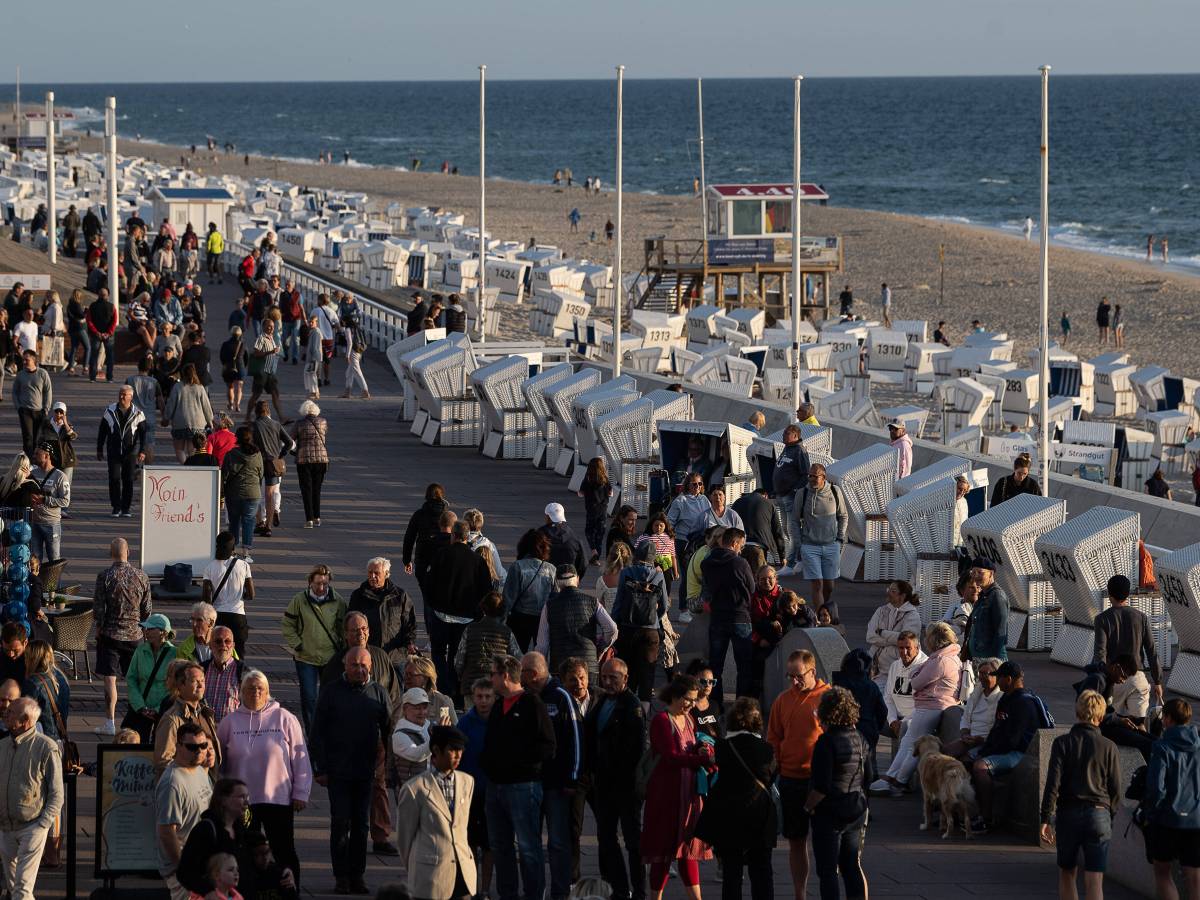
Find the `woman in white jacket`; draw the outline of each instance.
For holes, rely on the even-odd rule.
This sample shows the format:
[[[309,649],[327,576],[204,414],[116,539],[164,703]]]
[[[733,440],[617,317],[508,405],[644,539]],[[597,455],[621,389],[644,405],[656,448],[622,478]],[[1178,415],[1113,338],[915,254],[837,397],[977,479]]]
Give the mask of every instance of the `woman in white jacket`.
[[[885,689],[887,673],[891,664],[897,657],[896,643],[901,632],[908,631],[920,635],[923,631],[918,607],[920,600],[907,581],[898,580],[889,584],[887,591],[887,601],[873,613],[866,630],[866,637],[873,660],[871,675],[881,689]]]

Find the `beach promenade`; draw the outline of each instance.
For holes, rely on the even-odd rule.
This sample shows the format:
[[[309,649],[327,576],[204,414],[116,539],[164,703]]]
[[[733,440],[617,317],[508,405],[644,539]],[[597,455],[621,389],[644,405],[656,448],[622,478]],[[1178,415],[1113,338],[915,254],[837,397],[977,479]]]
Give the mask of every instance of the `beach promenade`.
[[[304,531],[295,475],[285,476],[282,524],[271,538],[257,538],[253,551],[257,600],[249,607],[250,633],[247,661],[268,674],[274,695],[294,710],[298,696],[295,674],[282,643],[279,626],[282,611],[312,565],[323,562],[334,568],[334,588],[345,597],[365,578],[365,560],[378,554],[393,559],[393,576],[418,605],[421,598],[413,580],[403,574],[400,562],[403,531],[428,482],[443,482],[453,509],[477,506],[487,515],[485,530],[508,562],[521,531],[541,523],[546,502],[563,501],[570,522],[582,525],[582,501],[566,492],[566,480],[521,461],[494,462],[469,449],[425,447],[397,420],[398,383],[382,355],[373,353],[363,363],[374,400],[340,400],[344,363],[335,362],[332,385],[323,389],[322,412],[329,422],[330,470],[324,486],[322,528]],[[919,832],[920,802],[915,795],[902,800],[874,800],[864,859],[872,895],[908,900],[974,896],[1028,900],[1057,896],[1054,856],[1001,833],[966,843]],[[139,558],[139,519],[110,519],[104,467],[94,459],[100,410],[117,396],[115,385],[55,375],[55,398],[67,402],[79,453],[70,519],[64,523],[65,584],[80,583],[88,595],[96,573],[106,565],[109,541],[120,535],[130,540],[132,561]],[[323,788],[316,787],[309,807],[297,817],[297,836],[303,867],[303,896],[331,896],[333,878],[328,865],[328,806]],[[1014,654],[1026,668],[1026,685],[1046,698],[1061,725],[1071,722],[1073,670],[1050,664],[1046,654]],[[87,895],[96,885],[93,874],[95,779],[79,778],[77,895]],[[86,760],[94,759],[92,727],[100,721],[100,681],[72,680],[71,727]],[[838,598],[851,645],[859,642],[871,611],[883,600],[883,585],[838,585]],[[207,288],[210,344],[214,351],[224,337],[233,291],[228,281],[224,288]],[[49,271],[44,258],[3,241],[0,245],[0,271]],[[281,370],[285,412],[292,416],[302,397],[300,366],[284,366]],[[398,878],[395,858],[368,856],[367,882],[375,889]],[[61,870],[41,873],[38,898],[63,897],[66,878]],[[777,897],[790,896],[786,849],[781,845],[774,855]],[[11,410],[0,433],[0,452],[7,458],[19,449],[19,436]],[[584,873],[598,871],[590,815],[582,851]],[[68,259],[54,273],[59,288],[73,286],[82,269]],[[159,606],[183,636],[187,634],[187,608],[179,604]],[[716,864],[701,866],[704,895],[717,897]],[[159,887],[158,882],[121,879],[116,896],[129,896],[130,889]],[[1106,887],[1110,899],[1135,896],[1111,883]],[[671,881],[667,896],[683,896],[676,880]],[[219,384],[212,391],[215,406],[223,406]],[[131,370],[118,366],[116,381],[122,383]],[[159,459],[168,456],[160,428]],[[818,895],[814,874],[808,894]]]

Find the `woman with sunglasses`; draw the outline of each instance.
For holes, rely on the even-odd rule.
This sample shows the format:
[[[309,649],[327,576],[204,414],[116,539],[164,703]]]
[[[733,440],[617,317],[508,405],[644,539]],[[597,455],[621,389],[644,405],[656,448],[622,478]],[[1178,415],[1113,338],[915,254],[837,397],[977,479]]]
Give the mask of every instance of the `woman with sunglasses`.
[[[715,675],[708,661],[702,658],[697,658],[688,665],[686,674],[695,678],[698,686],[697,699],[689,711],[696,733],[708,735],[715,741],[722,736],[722,724],[717,705],[711,698],[712,691],[716,684]]]

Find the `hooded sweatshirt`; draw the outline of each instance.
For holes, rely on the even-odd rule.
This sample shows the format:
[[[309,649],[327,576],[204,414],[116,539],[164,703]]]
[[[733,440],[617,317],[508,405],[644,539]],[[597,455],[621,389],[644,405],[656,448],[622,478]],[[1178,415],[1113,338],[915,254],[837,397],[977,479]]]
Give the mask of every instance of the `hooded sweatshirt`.
[[[905,432],[889,443],[897,452],[897,478],[903,478],[910,474],[912,470],[913,448],[912,438]]]
[[[1145,802],[1151,823],[1167,827],[1194,830],[1200,829],[1200,734],[1194,725],[1168,727],[1152,748],[1147,773]]]
[[[403,543],[403,560],[405,565],[413,564],[415,571],[422,571],[432,538],[439,531],[438,522],[441,514],[449,507],[445,500],[426,500],[423,504],[411,517],[405,532]]]
[[[751,624],[751,599],[756,589],[754,578],[748,562],[728,548],[716,546],[702,563],[701,570],[710,603],[713,623],[730,624]]]
[[[919,650],[912,663],[907,665],[898,657],[894,659],[887,671],[881,690],[883,691],[889,722],[902,721],[910,717],[915,707],[912,684],[910,680],[914,671],[927,661],[928,657]]]
[[[912,689],[915,708],[922,709],[942,710],[958,704],[958,694],[962,665],[959,655],[960,647],[956,644],[951,644],[931,653],[925,662],[913,667],[909,677],[909,682]]]
[[[243,780],[250,787],[250,804],[289,805],[293,800],[307,801],[312,787],[312,772],[307,748],[299,721],[275,700],[270,700],[261,711],[253,711],[242,706],[225,715],[218,728],[218,738],[224,750],[223,776]]]

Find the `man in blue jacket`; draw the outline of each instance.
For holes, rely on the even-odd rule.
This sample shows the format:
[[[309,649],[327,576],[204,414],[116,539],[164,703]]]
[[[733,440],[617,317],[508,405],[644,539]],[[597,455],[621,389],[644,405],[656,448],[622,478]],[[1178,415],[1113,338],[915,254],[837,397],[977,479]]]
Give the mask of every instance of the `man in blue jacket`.
[[[1147,859],[1153,865],[1157,896],[1166,900],[1179,900],[1172,876],[1172,861],[1179,860],[1187,884],[1189,897],[1200,897],[1200,733],[1190,724],[1192,713],[1191,705],[1178,697],[1164,703],[1162,715],[1163,733],[1152,749],[1146,780],[1146,793],[1142,808],[1146,811],[1147,825],[1144,831]]]
[[[793,518],[793,507],[796,491],[807,482],[810,459],[802,443],[802,435],[798,425],[792,424],[785,428],[782,435],[784,447],[777,458],[772,480],[776,503],[780,509],[785,526],[786,559],[785,564],[778,573],[781,577],[794,574],[799,570],[798,562],[800,546],[800,536],[798,527]]]
[[[993,779],[1014,770],[1022,759],[1037,730],[1043,727],[1052,727],[1053,723],[1040,698],[1024,688],[1022,668],[1015,661],[1005,661],[997,671],[997,683],[1003,695],[998,704],[994,723],[973,766],[972,773],[979,803],[980,817],[972,826],[972,831],[985,831],[992,819]]]

